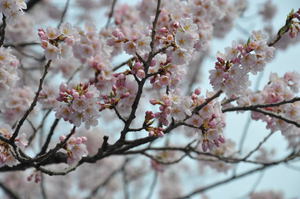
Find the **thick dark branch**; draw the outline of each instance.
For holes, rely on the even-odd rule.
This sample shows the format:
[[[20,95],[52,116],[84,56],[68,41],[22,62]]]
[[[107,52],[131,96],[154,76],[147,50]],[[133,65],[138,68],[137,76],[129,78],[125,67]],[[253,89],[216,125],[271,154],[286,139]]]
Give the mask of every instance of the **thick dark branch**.
[[[294,125],[298,127],[299,128],[300,128],[300,124],[295,121],[291,120],[290,120],[279,115],[277,115],[271,112],[260,110],[262,109],[254,109],[256,110],[252,110],[252,111],[261,113],[275,118],[282,120],[286,122]]]
[[[76,128],[76,126],[73,126],[73,127],[70,133],[66,136],[65,140],[64,140],[59,143],[52,149],[47,153],[46,154],[41,156],[42,157],[37,157],[37,160],[39,160],[39,164],[40,164],[45,161],[48,161],[46,160],[50,158],[48,157],[54,156],[57,151],[64,147],[67,142],[70,138],[75,132]]]
[[[4,14],[2,16],[2,23],[0,27],[0,48],[3,44],[5,39],[5,34],[6,22],[6,18]]]
[[[157,23],[161,10],[160,11],[161,0],[158,0],[157,3],[156,13],[155,16],[152,26],[151,42],[150,45],[151,49],[151,53],[149,54],[152,54],[154,50],[154,46],[156,31],[156,27]]]
[[[48,147],[50,143],[52,137],[54,133],[55,129],[57,126],[60,120],[61,119],[55,119],[55,120],[52,125],[49,132],[44,145],[43,146],[39,154],[37,155],[40,155],[46,153]]]
[[[20,129],[27,118],[31,112],[32,112],[36,105],[38,100],[38,98],[43,86],[43,83],[48,72],[49,66],[50,68],[51,60],[49,60],[45,66],[44,72],[40,80],[39,86],[35,96],[32,103],[31,104],[29,108],[25,113],[21,119],[18,123],[16,128],[10,140],[13,142],[18,135]]]
[[[217,98],[221,95],[222,91],[221,90],[219,91],[209,98],[205,100],[205,102],[200,105],[193,110],[193,113],[197,113],[198,112],[204,107],[212,101]]]
[[[293,103],[299,101],[300,101],[300,97],[296,97],[290,100],[285,100],[280,102],[268,104],[262,104],[254,105],[239,107],[235,107],[227,108],[222,110],[223,112],[236,111],[242,111],[255,109],[260,108],[264,108],[275,107],[286,104]]]
[[[121,133],[120,140],[119,138],[118,144],[122,143],[124,141],[129,128],[132,122],[135,118],[136,117],[135,114],[137,110],[139,102],[141,98],[143,91],[144,85],[147,79],[147,77],[138,82],[138,90],[131,108],[131,111],[129,116]],[[148,72],[149,66],[152,60],[154,51],[154,43],[156,32],[156,26],[157,22],[160,12],[160,8],[161,0],[158,0],[157,5],[157,7],[154,21],[153,22],[151,42],[150,44],[151,50],[150,52],[147,60],[146,63],[144,62],[143,61],[146,75],[148,74]]]
[[[42,2],[42,0],[29,0],[27,3],[27,7],[26,12],[27,12],[33,8],[34,6],[40,2]]]

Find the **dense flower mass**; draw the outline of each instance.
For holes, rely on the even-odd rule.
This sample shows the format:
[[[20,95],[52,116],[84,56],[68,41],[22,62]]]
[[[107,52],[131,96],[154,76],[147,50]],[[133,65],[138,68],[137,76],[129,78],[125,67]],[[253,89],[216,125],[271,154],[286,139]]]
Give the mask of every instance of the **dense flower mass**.
[[[62,25],[59,29],[55,28],[49,27],[45,30],[44,29],[40,29],[38,30],[38,34],[40,38],[42,47],[45,51],[45,57],[50,60],[55,60],[62,57],[66,57],[68,54],[70,47],[74,42],[74,38],[73,35],[74,31],[72,26],[68,23]]]
[[[18,76],[18,72],[19,60],[12,54],[10,49],[5,48],[1,47],[0,50],[0,99],[12,88],[13,88],[19,78]]]
[[[157,100],[153,99],[150,101],[152,105],[159,105],[159,109],[160,111],[154,114],[154,117],[157,118],[160,123],[166,126],[170,123],[171,120],[178,121],[186,121],[186,126],[196,131],[202,144],[202,150],[205,152],[209,150],[213,150],[215,147],[219,147],[225,140],[222,133],[225,126],[225,117],[221,110],[221,105],[218,101],[213,101],[209,103],[195,113],[192,113],[200,106],[205,102],[206,98],[200,96],[200,90],[197,88],[191,97],[186,96],[186,97],[180,95],[174,92],[170,92],[169,94],[163,95],[161,99]],[[211,97],[211,93],[207,93],[207,98]]]
[[[243,94],[247,90],[250,85],[249,77],[249,73],[255,74],[263,70],[266,64],[266,63],[270,62],[273,56],[275,48],[268,46],[267,41],[267,37],[261,32],[253,32],[250,38],[245,44],[233,43],[232,47],[225,48],[225,53],[219,53],[218,60],[215,65],[215,69],[210,71],[210,81],[215,91],[221,90],[225,92],[228,97],[237,96]]]
[[[260,2],[241,0],[138,0],[134,1],[116,0],[25,0],[7,0],[0,0],[1,25],[0,32],[0,198],[39,198],[111,199],[116,198],[158,198],[162,199],[181,198],[219,198],[210,189],[225,185],[239,179],[261,173],[250,191],[247,186],[240,186],[238,192],[225,193],[227,198],[269,199],[280,199],[284,196],[278,191],[256,191],[256,186],[260,186],[261,179],[272,175],[263,175],[266,170],[281,165],[294,169],[300,156],[300,74],[296,71],[286,73],[282,76],[272,72],[266,85],[259,90],[260,80],[264,81],[263,70],[274,60],[270,69],[276,69],[279,58],[285,58],[283,67],[298,66],[297,58],[287,57],[281,52],[289,47],[297,48],[300,40],[300,10],[293,10],[274,26],[274,18],[285,6],[276,7],[281,1],[267,0]],[[218,52],[214,63],[214,52],[220,48],[222,38],[224,45],[233,44],[222,52]],[[251,90],[252,78],[259,72],[255,90]],[[272,145],[271,141],[276,131],[280,131],[276,138],[280,144]],[[251,113],[243,128],[243,117],[235,113],[245,115]],[[259,131],[263,128],[270,132],[266,135]],[[262,30],[253,32],[253,24]],[[208,73],[204,70],[213,66]],[[239,39],[232,43],[231,38]],[[73,130],[67,132],[71,125]]]
[[[252,92],[250,91],[244,96],[237,101],[240,106],[245,106],[263,104],[274,104],[290,100],[294,98],[299,91],[300,85],[300,74],[296,72],[287,72],[283,77],[279,77],[277,73],[272,73],[268,83],[263,90],[256,92]],[[273,131],[280,130],[289,142],[289,147],[294,148],[298,148],[300,141],[300,128],[292,124],[285,122],[281,119],[267,115],[257,112],[252,112],[252,119],[257,120],[261,120],[267,123],[267,128]],[[299,123],[300,121],[300,102],[297,101],[292,103],[286,103],[279,106],[269,107],[263,109],[267,111]]]
[[[18,164],[18,162],[16,158],[15,159],[16,154],[14,154],[15,152],[12,147],[8,144],[2,141],[0,141],[0,167],[7,165],[8,166],[13,166]],[[1,136],[7,139],[11,138],[12,134],[12,130],[10,126],[5,124],[1,124],[0,127],[0,136]],[[19,148],[24,149],[27,145],[28,141],[26,140],[26,136],[27,135],[23,134],[17,138],[16,141],[16,146],[21,147]]]
[[[1,11],[3,15],[6,16],[8,21],[10,22],[15,20],[17,16],[21,15],[23,13],[23,9],[26,9],[27,7],[25,0],[1,0],[0,3],[0,13]]]
[[[34,95],[33,91],[31,87],[17,87],[16,89],[15,87],[13,94],[9,93],[11,94],[7,96],[5,96],[5,100],[3,100],[1,106],[2,106],[1,110],[3,115],[2,115],[5,122],[10,124],[13,125],[16,121],[20,119],[20,118],[26,111],[29,107],[33,99]]]
[[[81,137],[71,137],[67,142],[64,148],[64,149],[67,153],[68,159],[67,158],[67,162],[69,165],[73,165],[76,163],[83,157],[87,156],[88,154],[88,152],[85,143],[87,142],[87,138],[83,136]],[[61,142],[64,142],[66,138],[65,136],[61,136],[60,139]]]
[[[66,121],[68,121],[78,127],[84,122],[86,128],[90,128],[90,126],[94,126],[98,125],[99,111],[98,111],[100,107],[97,103],[97,96],[94,95],[95,88],[87,84],[79,84],[75,86],[70,88],[66,84],[62,84],[60,87],[59,97],[56,99],[60,102],[56,109],[56,118],[62,118]]]

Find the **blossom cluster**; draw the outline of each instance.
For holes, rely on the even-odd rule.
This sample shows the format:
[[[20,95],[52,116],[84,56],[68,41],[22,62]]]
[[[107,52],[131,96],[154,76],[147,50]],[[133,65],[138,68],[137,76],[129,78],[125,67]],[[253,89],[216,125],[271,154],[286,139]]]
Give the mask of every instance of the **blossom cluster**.
[[[87,84],[83,84],[81,83],[73,87],[69,87],[65,84],[61,84],[60,89],[59,95],[57,99],[60,102],[56,108],[55,106],[56,114],[56,118],[62,118],[66,121],[68,121],[78,127],[84,122],[86,128],[90,128],[90,126],[95,126],[98,124],[99,112],[100,107],[97,102],[97,96],[94,95],[96,88]]]
[[[258,72],[263,70],[265,66],[272,58],[274,54],[275,48],[268,46],[267,37],[262,32],[258,31],[259,32],[253,32],[251,36],[248,41],[244,44],[239,44],[234,42],[232,46],[225,49],[225,53],[219,53],[217,58],[218,60],[215,65],[215,69],[210,71],[210,82],[216,92],[217,91],[221,90],[226,93],[228,97],[232,97],[240,95],[244,93],[248,88],[250,84],[249,77],[249,73],[255,74]]]
[[[40,171],[36,171],[34,172],[29,176],[27,177],[27,181],[29,181],[29,182],[33,180],[34,178],[34,182],[37,183],[41,182],[42,178],[42,173]]]
[[[31,87],[18,87],[13,89],[13,94],[6,96],[5,101],[2,101],[2,105],[1,110],[3,115],[3,119],[8,123],[10,124],[14,124],[28,109],[34,97],[34,93]]]
[[[61,57],[66,57],[71,47],[69,46],[73,45],[74,41],[73,33],[74,33],[73,27],[68,23],[61,25],[60,29],[56,28],[49,27],[48,26],[46,30],[42,29],[38,29],[38,34],[40,38],[42,47],[45,51],[45,57],[49,60],[54,60]]]
[[[1,0],[0,3],[0,13],[1,11],[3,15],[7,17],[7,19],[9,22],[13,22],[17,16],[23,14],[23,9],[26,9],[27,7],[25,0]]]
[[[155,113],[155,118],[157,118],[159,122],[166,126],[168,125],[171,119],[172,118],[173,118],[177,121],[181,121],[185,119],[187,115],[188,116],[191,116],[192,114],[191,110],[193,101],[188,97],[181,96],[177,93],[174,91],[170,92],[170,93],[162,95],[161,99],[159,100],[153,99],[149,102],[153,105],[159,105],[159,112]]]
[[[18,162],[16,159],[14,154],[13,153],[13,148],[7,143],[3,141],[0,141],[0,167],[2,167],[6,165],[11,167],[12,166],[16,165]],[[0,136],[7,139],[10,139],[12,135],[12,130],[10,126],[5,124],[1,124],[0,129]],[[16,138],[15,141],[16,146],[17,146],[22,149],[24,149],[27,145],[26,135],[24,134],[22,134]]]
[[[199,160],[199,165],[200,169],[203,169],[204,167],[208,167],[213,169],[219,172],[223,172],[225,173],[229,171],[232,167],[232,165],[218,160],[216,157],[208,157],[204,155],[199,155],[198,158],[202,160],[200,162]],[[235,148],[235,144],[232,140],[228,139],[224,144],[217,148],[215,148],[209,152],[215,156],[222,157],[234,157],[235,153],[236,153]]]
[[[67,152],[67,162],[69,165],[73,165],[78,162],[81,158],[86,156],[88,155],[88,151],[85,143],[87,142],[87,138],[83,136],[81,137],[71,137],[67,142],[63,149]],[[60,141],[63,142],[65,141],[66,137],[64,136],[60,136]]]
[[[113,54],[120,54],[123,50],[128,54],[135,56],[137,54],[144,58],[151,52],[150,43],[152,42],[154,50],[162,53],[157,53],[150,64],[149,72],[155,75],[151,78],[151,82],[155,88],[161,88],[165,86],[175,87],[180,81],[185,73],[186,68],[180,66],[188,64],[196,52],[207,50],[215,28],[217,32],[221,32],[225,33],[231,29],[233,20],[241,13],[245,6],[245,1],[241,0],[230,3],[226,1],[221,2],[217,0],[210,1],[206,0],[202,1],[191,1],[187,2],[178,0],[170,2],[162,2],[162,8],[156,24],[156,35],[151,42],[152,26],[148,21],[153,21],[153,17],[156,9],[156,1],[143,1],[138,5],[139,9],[134,9],[127,5],[116,7],[115,21],[116,27],[103,31],[102,34],[107,40],[107,44],[113,48]],[[133,74],[136,74],[140,79],[145,76],[145,72],[138,61],[131,67]],[[217,27],[217,24],[225,24],[224,27]],[[223,20],[225,23],[215,23],[219,20]],[[133,27],[129,30],[127,26]],[[217,31],[222,28],[224,31]],[[145,23],[150,25],[145,27]]]
[[[283,77],[279,77],[276,73],[272,73],[269,80],[268,84],[261,91],[255,92],[248,91],[248,94],[244,96],[238,100],[238,104],[241,106],[255,105],[260,104],[271,104],[278,103],[293,99],[299,91],[300,85],[300,74],[296,72],[287,72]],[[267,123],[267,128],[273,131],[280,130],[287,139],[291,148],[299,147],[300,139],[299,141],[300,130],[295,126],[277,118],[273,117],[260,113],[252,112],[252,119],[257,120],[261,120]],[[264,110],[278,115],[288,119],[300,123],[300,102],[297,101],[293,103],[286,103],[282,105],[264,108]]]
[[[161,56],[157,56],[152,60],[152,64],[150,65],[149,72],[153,74],[155,74],[150,79],[150,83],[152,84],[153,88],[157,89],[167,87],[170,89],[174,89],[180,82],[184,77],[186,73],[186,69],[170,63],[171,62],[167,60],[167,56],[165,55],[159,55]]]
[[[206,98],[201,96],[200,95],[200,90],[196,89],[191,97],[187,96],[181,96],[174,92],[170,92],[162,96],[160,100],[152,99],[150,101],[152,105],[159,105],[159,112],[153,114],[155,118],[157,118],[160,123],[166,126],[170,123],[171,119],[177,121],[186,121],[186,126],[190,129],[195,130],[199,135],[200,139],[202,143],[202,150],[205,152],[209,150],[213,150],[215,147],[219,147],[225,140],[222,134],[223,129],[225,126],[225,119],[224,115],[221,110],[221,104],[217,101],[212,101],[206,105],[200,110],[193,114],[193,113],[199,106],[205,102]],[[208,93],[207,98],[211,97],[212,93]]]
[[[300,9],[296,12],[291,14],[293,15],[290,17],[292,17],[291,21],[292,21],[289,29],[289,33],[290,37],[294,38],[299,34],[300,30]]]
[[[30,15],[23,15],[16,17],[15,22],[16,23],[10,24],[8,24],[6,28],[6,40],[10,42],[18,43],[27,42],[31,42],[35,40],[36,38],[36,31],[34,27],[34,21]]]
[[[110,91],[106,93],[104,91],[101,97],[101,110],[103,110],[107,108],[111,109],[116,107],[117,108],[122,112],[124,112],[124,114],[128,114],[128,111],[132,104],[135,98],[137,91],[137,85],[126,73],[116,73],[114,74],[112,79],[111,80],[112,85]],[[100,92],[102,92],[101,89]]]
[[[58,90],[55,88],[54,87],[45,85],[39,95],[38,100],[39,103],[43,105],[41,106],[46,109],[49,109],[57,107],[59,102],[57,100]]]
[[[18,72],[19,60],[12,54],[10,49],[8,48],[1,47],[0,50],[0,98],[6,94],[10,89],[14,87],[16,83],[19,78],[18,76]]]

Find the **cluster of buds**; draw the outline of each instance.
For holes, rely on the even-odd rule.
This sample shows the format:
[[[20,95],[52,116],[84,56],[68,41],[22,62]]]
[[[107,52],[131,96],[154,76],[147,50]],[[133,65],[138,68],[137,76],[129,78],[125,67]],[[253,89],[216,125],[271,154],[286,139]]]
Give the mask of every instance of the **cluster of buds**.
[[[30,176],[27,177],[27,181],[29,181],[29,182],[33,180],[34,178],[34,182],[37,183],[41,182],[42,178],[42,173],[38,171],[33,172]]]
[[[145,74],[144,68],[142,63],[140,62],[135,62],[133,66],[132,65],[132,69],[131,72],[139,78],[141,79],[145,78],[146,75]]]
[[[250,92],[246,95],[237,100],[239,106],[245,106],[261,104],[274,104],[293,99],[299,91],[300,87],[300,74],[296,72],[287,72],[283,77],[279,77],[276,73],[272,73],[269,80],[268,84],[260,91],[256,92]],[[300,139],[299,140],[300,131],[297,127],[275,117],[271,117],[267,115],[260,113],[256,112],[252,112],[252,119],[257,120],[261,120],[267,124],[267,128],[274,132],[280,130],[287,140],[290,148],[295,148],[299,147]],[[296,122],[299,123],[300,121],[300,101],[294,101],[296,102],[283,104],[279,106],[274,106],[263,108],[264,110]]]
[[[11,167],[12,166],[16,165],[18,162],[15,157],[13,153],[13,148],[7,143],[3,141],[0,141],[0,167],[4,166],[6,165]],[[10,126],[6,125],[1,125],[0,130],[0,136],[1,136],[7,139],[10,139],[12,135],[12,130]],[[15,143],[20,149],[24,149],[27,145],[28,143],[25,137],[25,134],[22,134],[15,139]]]
[[[243,45],[241,44],[233,43],[233,46],[225,49],[225,53],[218,56],[218,60],[215,65],[215,69],[210,71],[210,81],[215,91],[222,90],[230,97],[242,94],[247,90],[250,84],[249,73],[255,74],[258,72],[263,70],[265,65],[272,59],[275,49],[276,48],[268,46],[267,41],[267,37],[260,32],[253,32],[251,36],[248,41]]]
[[[108,39],[107,43],[109,46],[113,46],[115,49],[119,49],[119,50],[123,48],[126,52],[127,53],[132,55],[136,55],[136,53],[142,55],[147,53],[150,52],[150,45],[151,39],[148,32],[146,35],[142,32],[135,32],[131,34],[130,33],[125,35],[125,34],[118,29],[115,30],[111,32],[111,38]]]
[[[291,18],[291,25],[290,23],[289,33],[290,37],[294,38],[299,34],[300,30],[300,8],[298,11],[291,14],[290,15],[289,17]]]
[[[180,121],[185,120],[186,116],[190,116],[192,114],[191,110],[192,100],[188,97],[178,95],[175,91],[172,91],[167,94],[163,95],[160,100],[153,99],[149,102],[153,105],[159,105],[159,112],[155,113],[155,117],[158,118],[161,123],[166,126],[168,125],[171,118],[175,119],[176,121]]]
[[[214,100],[206,105],[195,114],[194,114],[187,120],[187,124],[192,125],[196,130],[199,134],[202,141],[202,150],[205,152],[209,150],[211,151],[217,147],[221,147],[221,144],[226,143],[222,133],[225,126],[225,119],[224,115],[221,110],[221,104]],[[196,89],[192,95],[192,102],[193,100],[192,106],[194,110],[200,105],[204,103],[206,100],[204,97],[200,96],[200,90]],[[209,98],[210,96],[209,92],[207,98]]]
[[[83,84],[81,83],[76,86],[72,88],[68,88],[66,84],[62,84],[60,87],[59,97],[56,99],[60,102],[64,102],[56,107],[56,118],[62,118],[66,121],[72,122],[75,126],[79,127],[83,121],[85,123],[85,127],[88,128],[91,126],[95,126],[98,124],[98,120],[99,114],[97,100],[93,92],[97,89],[92,90],[91,86],[88,84]]]
[[[78,162],[81,158],[87,156],[88,154],[88,152],[86,146],[87,138],[83,136],[79,137],[72,137],[69,139],[64,147],[64,149],[67,153],[67,162],[69,165],[73,165]],[[60,141],[63,142],[65,141],[66,137],[67,136],[60,136]]]
[[[43,29],[38,29],[38,34],[40,38],[42,47],[45,51],[45,55],[48,60],[54,60],[60,57],[64,57],[68,51],[68,48],[74,44],[74,37],[72,36],[73,32],[73,29],[69,23],[62,25],[61,29],[60,29],[49,27],[45,30]]]
[[[20,64],[18,59],[11,53],[11,49],[2,47],[0,47],[0,97],[5,95],[16,83],[19,78],[17,69],[19,65]]]
[[[149,136],[154,136],[159,137],[164,136],[164,132],[162,131],[165,130],[161,127],[152,127],[151,125],[154,123],[155,115],[152,111],[146,111],[145,115],[145,119],[143,125],[144,129],[149,132]]]
[[[103,110],[107,108],[112,109],[116,106],[117,106],[120,100],[123,99],[124,99],[130,96],[130,93],[128,89],[127,90],[126,79],[126,74],[122,73],[117,73],[113,76],[117,79],[112,87],[112,91],[108,94],[110,95],[102,95],[103,103],[100,104],[101,107],[100,110]]]

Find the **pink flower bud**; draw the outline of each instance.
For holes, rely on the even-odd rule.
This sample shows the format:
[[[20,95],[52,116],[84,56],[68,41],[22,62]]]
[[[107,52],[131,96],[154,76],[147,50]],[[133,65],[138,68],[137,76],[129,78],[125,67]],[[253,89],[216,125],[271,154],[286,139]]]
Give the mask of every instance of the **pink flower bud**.
[[[77,144],[81,144],[82,142],[82,141],[81,137],[77,137],[75,143]]]
[[[141,79],[145,78],[145,73],[143,69],[139,69],[141,70],[138,70],[136,76],[137,74],[137,77]]]
[[[150,102],[152,105],[155,105],[159,103],[156,99],[151,99]]]
[[[82,143],[83,143],[87,142],[87,137],[83,136],[80,138],[82,139]]]
[[[59,137],[59,139],[62,143],[66,138],[66,136],[63,135]]]
[[[225,143],[225,141],[224,137],[220,135],[218,138],[218,141],[222,142],[220,143]]]
[[[150,63],[150,67],[152,67],[156,65],[156,60],[152,59]]]
[[[197,90],[196,88],[194,92],[196,95],[200,95],[201,93],[201,89],[197,88]]]
[[[162,85],[168,85],[169,81],[169,77],[165,75],[163,75],[162,77],[161,75],[160,82]]]

